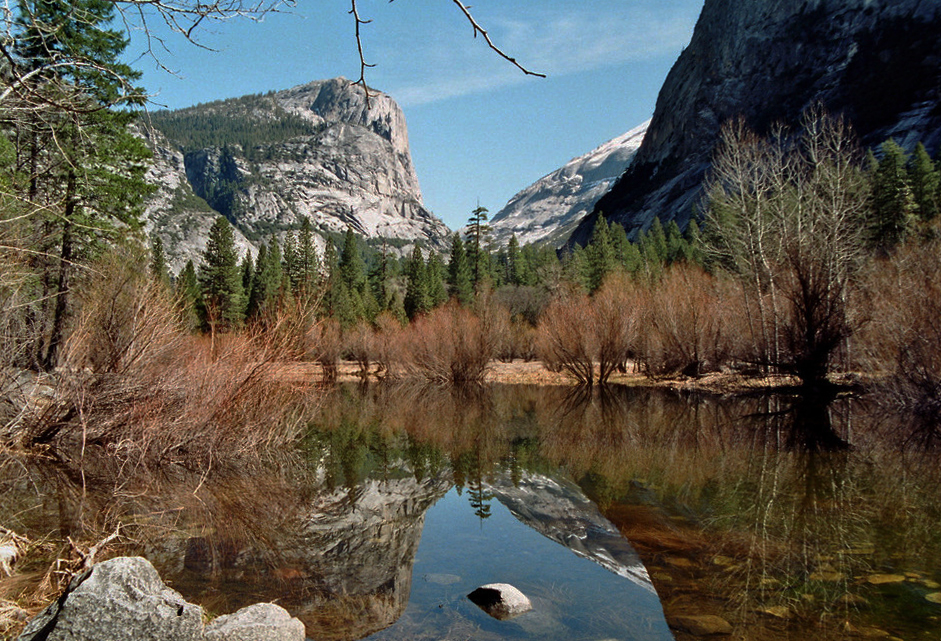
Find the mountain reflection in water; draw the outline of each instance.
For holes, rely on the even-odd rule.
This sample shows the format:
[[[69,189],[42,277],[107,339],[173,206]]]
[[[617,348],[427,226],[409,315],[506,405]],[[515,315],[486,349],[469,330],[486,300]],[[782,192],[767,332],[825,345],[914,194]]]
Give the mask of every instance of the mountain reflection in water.
[[[264,463],[197,472],[170,466],[157,472],[118,469],[105,452],[87,451],[83,469],[41,461],[28,466],[0,460],[0,524],[32,538],[98,540],[120,521],[130,541],[121,552],[147,555],[176,589],[217,615],[257,601],[274,600],[302,619],[314,639],[570,638],[669,639],[664,613],[678,639],[689,638],[678,621],[685,615],[719,614],[744,638],[841,638],[846,631],[924,638],[941,637],[941,607],[932,601],[941,580],[937,455],[923,435],[933,430],[872,411],[857,400],[767,396],[732,399],[659,390],[622,389],[578,395],[565,388],[498,386],[462,390],[377,386],[340,386],[325,394],[319,415],[296,450]],[[534,599],[534,612],[504,623],[491,620],[463,597],[480,582],[516,582]]]

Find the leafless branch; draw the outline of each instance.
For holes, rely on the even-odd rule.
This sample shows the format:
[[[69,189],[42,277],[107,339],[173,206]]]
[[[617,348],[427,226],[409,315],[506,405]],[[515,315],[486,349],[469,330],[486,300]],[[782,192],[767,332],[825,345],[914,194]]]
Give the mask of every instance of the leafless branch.
[[[494,44],[487,31],[480,26],[470,12],[470,8],[466,6],[459,0],[452,0],[460,9],[473,28],[475,39],[479,33],[491,49],[501,57],[515,66],[526,75],[535,76],[545,78],[545,74],[531,71],[520,64],[515,58],[510,56]]]
[[[375,64],[368,64],[365,59],[361,35],[361,25],[370,24],[371,20],[362,20],[359,14],[356,0],[351,0],[351,9],[349,13],[354,16],[355,26],[355,35],[360,62],[361,71],[360,76],[356,83],[362,86],[365,93],[366,104],[367,110],[369,107],[369,100],[370,96],[369,89],[365,80],[365,72],[367,68],[375,67]]]
[[[511,63],[526,75],[545,78],[546,74],[532,71],[520,64],[517,59],[507,54],[494,43],[488,33],[476,20],[471,13],[469,7],[459,0],[452,0],[458,6],[473,29],[475,39],[478,34],[483,37],[489,48],[505,60]],[[349,13],[354,16],[355,26],[355,35],[360,61],[361,74],[355,84],[361,85],[366,94],[366,104],[368,109],[370,93],[365,80],[365,70],[376,65],[367,63],[365,59],[361,34],[361,26],[369,23],[372,21],[362,19],[359,14],[356,0],[351,0],[351,9]]]

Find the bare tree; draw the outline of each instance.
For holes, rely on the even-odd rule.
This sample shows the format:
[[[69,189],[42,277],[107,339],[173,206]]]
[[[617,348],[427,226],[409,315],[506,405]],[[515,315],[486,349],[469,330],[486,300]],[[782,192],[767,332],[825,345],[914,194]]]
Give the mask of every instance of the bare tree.
[[[798,376],[806,384],[821,382],[828,372],[834,352],[853,334],[854,322],[849,309],[849,289],[860,260],[868,189],[861,167],[861,157],[850,126],[841,118],[833,118],[817,107],[805,113],[799,137],[779,127],[768,140],[756,136],[740,120],[725,126],[714,160],[707,217],[707,244],[713,263],[737,275],[742,282],[755,350],[753,357],[773,369]]]

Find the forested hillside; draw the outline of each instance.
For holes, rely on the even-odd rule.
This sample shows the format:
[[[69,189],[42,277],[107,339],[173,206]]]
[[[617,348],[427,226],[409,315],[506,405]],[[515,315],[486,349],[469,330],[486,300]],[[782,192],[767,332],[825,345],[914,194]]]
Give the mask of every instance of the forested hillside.
[[[325,125],[315,125],[310,121],[287,111],[279,105],[273,96],[272,92],[213,102],[175,111],[166,110],[151,112],[148,117],[150,122],[185,153],[212,147],[236,147],[242,150],[249,160],[255,160],[258,147],[264,147],[271,154],[271,146],[300,136],[311,136],[322,130]]]

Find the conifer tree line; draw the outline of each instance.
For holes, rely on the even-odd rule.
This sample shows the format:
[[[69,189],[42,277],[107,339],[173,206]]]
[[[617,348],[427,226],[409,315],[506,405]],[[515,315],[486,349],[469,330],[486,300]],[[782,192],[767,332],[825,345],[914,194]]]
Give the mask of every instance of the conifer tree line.
[[[598,215],[589,243],[560,252],[544,245],[520,245],[514,234],[504,248],[494,246],[485,208],[478,205],[471,214],[464,235],[453,233],[447,254],[439,254],[416,244],[408,255],[398,258],[387,246],[369,246],[350,229],[339,239],[329,239],[321,255],[317,249],[309,219],[304,218],[299,230],[288,232],[280,242],[275,236],[260,247],[256,257],[237,255],[228,221],[222,216],[215,223],[200,264],[188,264],[177,279],[177,290],[204,330],[233,330],[299,303],[315,305],[317,316],[337,319],[341,327],[350,328],[361,321],[372,323],[384,312],[404,323],[417,318],[451,301],[471,308],[482,291],[495,292],[517,317],[537,326],[540,312],[559,291],[594,294],[616,274],[655,283],[675,264],[694,266],[714,273],[720,270],[742,273],[732,243],[744,243],[767,231],[729,222],[735,203],[713,191],[707,199],[701,225],[694,215],[683,232],[674,219],[663,225],[657,217],[631,241],[620,223],[609,224],[603,215]],[[862,248],[874,255],[886,256],[908,238],[931,238],[939,209],[939,168],[920,143],[910,156],[892,139],[880,146],[878,159],[872,151],[853,165],[853,184],[844,185],[859,202],[860,212],[848,223]],[[153,273],[165,274],[163,251],[154,239]],[[738,150],[760,142],[751,134],[737,133]],[[537,299],[536,311],[517,303],[528,295]],[[778,181],[790,169],[780,166]]]
[[[470,328],[460,339],[496,328],[487,315],[505,320],[499,331],[516,342],[492,352],[507,357],[542,355],[547,364],[593,381],[633,362],[652,374],[687,372],[695,375],[731,364],[819,383],[837,368],[858,366],[868,329],[876,324],[858,302],[895,294],[912,298],[932,288],[874,287],[879,272],[895,272],[899,283],[917,273],[911,254],[922,252],[918,270],[935,266],[941,191],[938,164],[920,144],[909,153],[891,139],[868,153],[860,149],[847,122],[809,111],[800,133],[777,130],[763,137],[734,122],[724,127],[704,201],[685,227],[655,218],[633,234],[599,214],[589,243],[559,251],[547,246],[521,245],[515,237],[497,247],[483,206],[474,207],[462,234],[454,234],[445,253],[416,244],[405,257],[386,244],[368,245],[351,230],[322,244],[305,219],[289,233],[267,239],[254,256],[238,254],[229,222],[221,216],[212,227],[204,253],[170,276],[159,237],[146,252],[140,212],[152,188],[143,180],[150,152],[130,130],[143,99],[136,72],[120,61],[128,42],[116,25],[115,4],[107,0],[17,0],[3,47],[5,65],[0,102],[0,313],[4,363],[39,370],[54,370],[77,317],[83,290],[96,278],[97,260],[119,251],[137,269],[149,258],[151,279],[177,298],[182,317],[192,330],[214,334],[271,326],[288,311],[332,329],[319,334],[354,337],[410,323],[426,332]],[[252,147],[251,132],[237,122],[218,122],[196,110],[194,144],[207,144],[220,126]],[[303,123],[277,118],[270,124],[287,137],[297,134]],[[931,361],[931,351],[896,345],[896,352]],[[221,206],[231,200],[224,184],[211,199]],[[367,349],[348,347],[346,353],[368,363]],[[922,298],[904,325],[932,306]],[[243,99],[246,111],[266,97]],[[451,375],[465,378],[467,370],[454,366]],[[896,357],[882,349],[882,365]],[[733,334],[748,337],[735,345]]]

